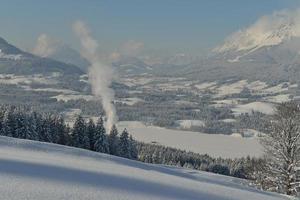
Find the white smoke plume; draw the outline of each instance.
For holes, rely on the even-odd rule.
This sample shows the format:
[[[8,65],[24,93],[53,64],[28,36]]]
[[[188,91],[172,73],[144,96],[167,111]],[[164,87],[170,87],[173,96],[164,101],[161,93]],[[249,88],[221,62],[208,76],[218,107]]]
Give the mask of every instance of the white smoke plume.
[[[56,50],[58,48],[59,42],[51,38],[46,34],[41,34],[38,38],[35,46],[32,51],[33,54],[43,57],[48,57],[52,55]]]
[[[97,41],[92,37],[88,28],[82,21],[78,21],[73,24],[73,29],[75,33],[79,38],[81,43],[83,56],[92,64],[89,68],[89,80],[91,84],[93,94],[97,97],[101,98],[102,103],[107,119],[106,127],[109,131],[114,123],[115,124],[117,121],[116,111],[113,103],[114,97],[114,91],[110,88],[113,78],[113,70],[111,66],[107,64],[101,62],[101,56],[97,53],[98,45]]]

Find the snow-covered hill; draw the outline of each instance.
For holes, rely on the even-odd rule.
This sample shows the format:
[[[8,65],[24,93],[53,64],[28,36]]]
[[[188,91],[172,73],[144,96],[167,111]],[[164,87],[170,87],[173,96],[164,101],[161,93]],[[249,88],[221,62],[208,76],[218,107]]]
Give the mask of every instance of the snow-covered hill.
[[[268,200],[287,199],[289,198],[272,193],[261,192],[246,186],[244,181],[234,178],[186,169],[147,164],[79,149],[57,145],[37,142],[4,137],[0,137],[0,181],[1,179],[0,189],[1,199],[12,200],[28,199],[32,200],[37,199],[49,200],[70,199],[98,199],[109,200],[160,199],[197,200],[195,199],[216,200],[237,199]]]

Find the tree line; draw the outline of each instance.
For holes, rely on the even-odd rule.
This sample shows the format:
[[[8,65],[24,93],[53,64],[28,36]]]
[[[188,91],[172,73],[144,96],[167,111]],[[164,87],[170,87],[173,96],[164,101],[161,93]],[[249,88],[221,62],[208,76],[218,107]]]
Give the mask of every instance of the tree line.
[[[77,147],[98,152],[114,155],[131,159],[137,159],[137,151],[135,142],[126,129],[123,130],[120,135],[115,125],[113,126],[109,134],[106,133],[102,117],[99,118],[96,124],[91,119],[87,122],[80,114],[76,119],[73,128],[70,128],[65,122],[63,117],[58,115],[47,113],[40,113],[33,111],[29,108],[21,106],[6,106],[0,106],[0,135],[24,139],[27,139]]]
[[[253,180],[254,176],[254,170],[264,160],[260,158],[250,158],[249,156],[245,158],[228,159],[220,158],[214,158],[206,154],[200,154],[177,149],[156,144],[140,143],[137,144],[137,148],[139,153],[139,160],[143,162],[157,164],[173,165],[176,166],[215,173],[224,175],[236,177],[246,179]]]

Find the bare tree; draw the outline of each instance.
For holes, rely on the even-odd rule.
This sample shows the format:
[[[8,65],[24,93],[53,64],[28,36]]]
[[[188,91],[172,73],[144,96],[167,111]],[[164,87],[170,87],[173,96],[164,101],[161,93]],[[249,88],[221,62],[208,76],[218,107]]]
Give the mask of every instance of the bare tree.
[[[289,195],[296,195],[299,189],[299,183],[297,179],[297,169],[300,165],[300,108],[298,104],[294,102],[287,102],[279,105],[276,109],[276,111],[270,122],[269,130],[265,137],[261,138],[261,142],[264,148],[266,155],[266,164],[264,168],[264,175],[265,179],[264,182],[268,184],[264,187],[273,191],[280,192]]]

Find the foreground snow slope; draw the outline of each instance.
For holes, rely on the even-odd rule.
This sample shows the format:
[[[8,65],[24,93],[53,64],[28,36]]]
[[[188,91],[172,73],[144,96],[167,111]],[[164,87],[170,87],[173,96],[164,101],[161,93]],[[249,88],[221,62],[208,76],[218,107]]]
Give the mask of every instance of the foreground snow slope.
[[[267,200],[286,199],[286,197],[271,193],[261,192],[251,188],[242,185],[242,181],[238,179],[202,172],[191,170],[155,165],[151,165],[107,155],[92,152],[69,147],[37,142],[4,137],[0,137],[0,189],[1,199],[12,200],[28,199],[32,200],[37,199],[49,200],[70,199],[74,200],[78,199],[117,200],[121,199],[136,200],[158,199],[161,200],[171,199],[184,200],[194,200],[198,199],[213,200],[240,199],[250,200]]]

